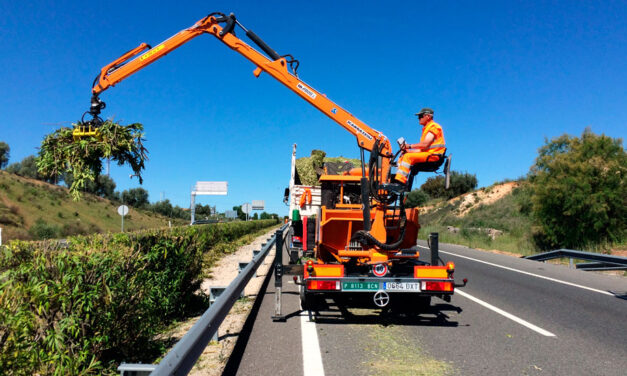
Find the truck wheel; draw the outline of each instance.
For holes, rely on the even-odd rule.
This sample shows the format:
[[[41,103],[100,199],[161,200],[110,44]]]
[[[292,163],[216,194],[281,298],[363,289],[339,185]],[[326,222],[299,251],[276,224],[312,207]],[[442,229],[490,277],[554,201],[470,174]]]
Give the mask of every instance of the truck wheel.
[[[315,295],[304,292],[306,291],[302,285],[300,288],[300,296],[301,308],[302,310],[315,311],[318,309],[318,299]]]

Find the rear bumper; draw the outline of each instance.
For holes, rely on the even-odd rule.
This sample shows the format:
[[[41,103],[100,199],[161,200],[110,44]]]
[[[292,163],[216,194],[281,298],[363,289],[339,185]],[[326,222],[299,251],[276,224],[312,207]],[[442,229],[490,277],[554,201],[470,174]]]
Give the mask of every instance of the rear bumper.
[[[390,294],[409,294],[425,296],[441,296],[454,294],[455,283],[452,278],[446,279],[422,279],[406,277],[402,278],[388,277],[377,278],[375,277],[339,277],[335,278],[325,277],[310,277],[303,281],[304,290],[309,293],[330,293],[335,294],[370,293],[374,294],[378,291],[385,291]],[[311,288],[315,281],[337,281],[336,285],[328,283],[322,288]]]

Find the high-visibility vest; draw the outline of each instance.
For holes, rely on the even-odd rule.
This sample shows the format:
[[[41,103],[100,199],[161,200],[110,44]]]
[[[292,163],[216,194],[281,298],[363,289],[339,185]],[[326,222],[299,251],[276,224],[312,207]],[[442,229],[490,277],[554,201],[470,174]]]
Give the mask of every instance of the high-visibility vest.
[[[421,142],[425,139],[428,133],[432,133],[435,137],[433,141],[428,150],[423,150],[432,153],[444,153],[445,149],[445,141],[442,128],[439,124],[432,120],[424,126],[421,137]]]

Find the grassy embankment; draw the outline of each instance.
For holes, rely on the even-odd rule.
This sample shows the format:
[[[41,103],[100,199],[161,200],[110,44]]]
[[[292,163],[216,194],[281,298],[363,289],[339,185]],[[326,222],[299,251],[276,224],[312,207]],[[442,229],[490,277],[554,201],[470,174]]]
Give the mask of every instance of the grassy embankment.
[[[29,240],[34,238],[32,228],[37,223],[42,223],[56,233],[57,237],[104,232],[115,232],[120,230],[120,218],[116,209],[120,204],[89,194],[84,194],[83,198],[77,202],[72,200],[66,188],[0,171],[0,226],[2,230],[3,242],[14,239],[20,239]],[[142,229],[163,227],[168,225],[169,219],[158,214],[146,211],[130,208],[130,213],[125,218],[125,230],[132,231]],[[171,224],[176,225],[186,224],[184,220],[174,219]]]
[[[421,229],[419,235],[419,239],[427,240],[430,232],[438,232],[440,242],[463,245],[474,248],[505,251],[525,256],[543,251],[535,244],[533,232],[534,223],[532,215],[532,206],[531,202],[532,194],[527,182],[523,181],[515,183],[506,183],[519,185],[510,192],[492,202],[484,203],[483,198],[492,191],[502,189],[503,185],[496,184],[490,187],[484,188],[447,201],[439,200],[434,200],[424,205],[425,209],[421,210],[420,217]],[[583,247],[579,250],[590,252],[607,253],[622,255],[627,248],[627,241],[616,243],[605,243]],[[502,231],[502,235],[497,236],[493,239],[484,231],[477,230],[490,228]],[[448,230],[449,226],[458,228],[460,232],[454,233]]]
[[[466,194],[472,196],[465,200],[459,198],[447,201],[432,201],[424,207],[434,206],[424,213],[421,210],[420,221],[422,227],[419,234],[419,239],[427,239],[430,232],[438,232],[440,242],[464,245],[474,248],[505,251],[523,255],[534,254],[537,250],[533,240],[531,210],[531,194],[528,188],[523,184],[501,198],[489,204],[481,204],[480,197],[482,193],[489,193],[492,187],[484,188],[476,192]],[[477,229],[484,229],[489,228],[503,231],[503,234],[493,239],[485,232]],[[459,228],[459,232],[455,233],[448,231],[449,226]]]

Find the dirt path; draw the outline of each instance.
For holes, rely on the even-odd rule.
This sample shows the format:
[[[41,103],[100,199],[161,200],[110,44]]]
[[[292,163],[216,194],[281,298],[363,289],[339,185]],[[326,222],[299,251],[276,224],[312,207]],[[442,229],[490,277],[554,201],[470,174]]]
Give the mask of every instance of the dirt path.
[[[198,376],[203,375],[221,375],[238,338],[240,332],[247,318],[267,274],[272,272],[271,266],[275,253],[275,247],[273,247],[257,270],[257,274],[248,283],[244,291],[245,296],[237,301],[221,325],[218,331],[219,342],[211,341],[205,349],[190,374]],[[262,243],[267,242],[275,232],[276,228],[258,237],[251,243],[241,247],[235,252],[222,258],[210,271],[211,275],[201,283],[201,290],[208,295],[210,287],[227,287],[233,279],[237,277],[240,262],[251,262],[253,250],[260,250]],[[201,316],[197,316],[179,325],[167,334],[177,341],[193,326]]]

